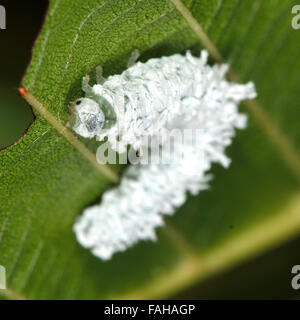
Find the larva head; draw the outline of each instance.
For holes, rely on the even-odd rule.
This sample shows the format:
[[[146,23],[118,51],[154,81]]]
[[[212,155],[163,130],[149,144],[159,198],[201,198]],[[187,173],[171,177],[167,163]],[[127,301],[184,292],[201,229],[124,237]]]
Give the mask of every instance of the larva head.
[[[70,123],[74,131],[81,136],[88,138],[93,138],[102,128],[105,122],[105,118],[104,114],[101,109],[99,104],[93,100],[89,98],[80,98],[70,105]]]

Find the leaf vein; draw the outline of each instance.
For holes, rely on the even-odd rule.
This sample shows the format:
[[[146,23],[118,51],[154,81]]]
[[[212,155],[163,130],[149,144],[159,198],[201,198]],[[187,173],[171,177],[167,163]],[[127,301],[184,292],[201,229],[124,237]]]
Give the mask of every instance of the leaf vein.
[[[292,144],[284,134],[264,110],[257,100],[245,100],[245,104],[262,127],[272,143],[277,149],[282,158],[299,181],[300,181],[300,157]],[[224,60],[218,49],[215,46],[203,30],[201,26],[191,13],[183,4],[180,0],[168,0],[171,1],[186,21],[192,30],[195,32],[199,39],[209,52],[214,59],[219,62],[223,62]],[[231,81],[241,82],[240,76],[235,73],[231,70],[228,70],[228,77]]]
[[[105,164],[101,164],[97,161],[96,157],[82,142],[78,140],[76,136],[67,128],[50,112],[28,91],[23,97],[42,117],[48,121],[50,125],[62,135],[67,141],[87,159],[93,166],[99,172],[104,175],[111,180],[117,183],[119,179],[116,173],[112,170]]]

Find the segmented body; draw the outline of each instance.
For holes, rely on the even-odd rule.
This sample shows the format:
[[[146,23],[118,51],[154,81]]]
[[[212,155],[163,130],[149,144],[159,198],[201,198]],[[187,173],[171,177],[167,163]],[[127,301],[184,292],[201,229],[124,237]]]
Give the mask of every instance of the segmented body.
[[[189,52],[184,56],[178,54],[158,59],[152,59],[145,63],[138,63],[121,74],[109,77],[103,85],[92,86],[92,95],[104,98],[113,109],[117,117],[115,123],[111,126],[94,132],[98,140],[103,140],[106,136],[114,149],[121,153],[129,143],[137,149],[147,148],[143,141],[144,136],[162,137],[160,152],[168,152],[167,139],[168,130],[177,129],[181,132],[187,129],[198,132],[195,138],[186,141],[174,140],[175,152],[181,155],[166,164],[156,163],[133,165],[124,173],[120,186],[106,192],[103,197],[101,204],[86,209],[74,226],[74,230],[80,243],[102,259],[109,259],[115,252],[124,250],[140,240],[155,239],[155,228],[163,224],[162,215],[174,213],[175,209],[185,202],[187,190],[196,195],[201,190],[207,188],[209,178],[206,174],[213,162],[218,162],[227,167],[230,161],[224,154],[225,148],[230,145],[236,128],[244,128],[246,124],[246,117],[238,113],[237,107],[241,100],[255,97],[256,93],[252,83],[241,85],[228,82],[225,78],[226,65],[207,66],[207,54],[204,50],[200,58],[192,57]]]

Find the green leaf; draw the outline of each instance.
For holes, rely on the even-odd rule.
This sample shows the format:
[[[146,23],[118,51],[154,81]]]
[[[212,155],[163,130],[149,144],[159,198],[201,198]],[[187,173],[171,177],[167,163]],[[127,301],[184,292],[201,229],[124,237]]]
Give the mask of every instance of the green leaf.
[[[291,28],[291,8],[297,1],[264,0],[191,0],[182,2],[175,0],[107,0],[74,1],[58,0],[51,1],[46,20],[33,52],[32,60],[22,84],[29,92],[27,99],[38,112],[35,120],[24,137],[12,146],[0,153],[0,264],[7,268],[8,290],[0,293],[7,298],[49,299],[92,298],[156,298],[167,297],[218,271],[228,268],[296,234],[300,227],[299,156],[300,132],[298,123],[299,113],[299,59],[300,33]],[[257,86],[258,102],[245,104],[241,108],[249,114],[249,128],[239,133],[228,152],[233,161],[228,171],[216,166],[212,171],[215,177],[210,190],[203,192],[197,197],[191,197],[175,216],[169,219],[166,227],[160,229],[158,243],[145,242],[117,255],[110,262],[102,262],[78,245],[72,231],[74,220],[86,206],[97,199],[103,190],[113,184],[114,175],[119,169],[96,165],[93,156],[96,143],[80,140],[66,128],[68,103],[82,95],[80,84],[83,75],[87,73],[94,75],[96,65],[103,65],[105,75],[118,73],[126,68],[126,63],[133,49],[138,48],[142,54],[141,60],[184,51],[189,48],[197,55],[201,47],[199,40],[211,51],[213,56],[230,62],[235,73],[229,75],[246,81],[253,80]]]

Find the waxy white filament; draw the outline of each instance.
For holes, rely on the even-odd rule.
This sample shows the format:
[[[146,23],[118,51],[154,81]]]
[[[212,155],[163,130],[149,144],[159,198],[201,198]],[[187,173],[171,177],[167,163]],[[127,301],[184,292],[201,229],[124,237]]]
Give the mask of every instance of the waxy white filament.
[[[209,177],[206,173],[215,161],[227,167],[231,161],[224,154],[225,148],[231,144],[236,128],[243,129],[246,125],[246,116],[238,113],[237,106],[243,99],[256,97],[255,86],[251,83],[243,85],[228,82],[225,78],[227,65],[207,66],[207,52],[203,50],[200,58],[192,57],[189,52],[184,56],[178,54],[158,59],[152,59],[145,63],[138,63],[120,74],[109,77],[103,85],[95,85],[92,89],[94,94],[106,98],[117,116],[115,124],[94,134],[99,141],[107,137],[114,149],[122,152],[129,143],[137,149],[143,149],[143,137],[165,135],[164,129],[197,130],[196,138],[183,142],[175,141],[175,154],[180,153],[179,157],[167,164],[131,165],[122,177],[120,185],[104,193],[101,204],[86,208],[73,227],[80,245],[90,249],[92,253],[104,260],[110,259],[115,252],[123,251],[140,240],[156,239],[155,228],[163,225],[163,215],[170,215],[185,202],[187,191],[196,194],[201,190],[208,188]],[[166,147],[163,143],[161,147],[163,152]]]

